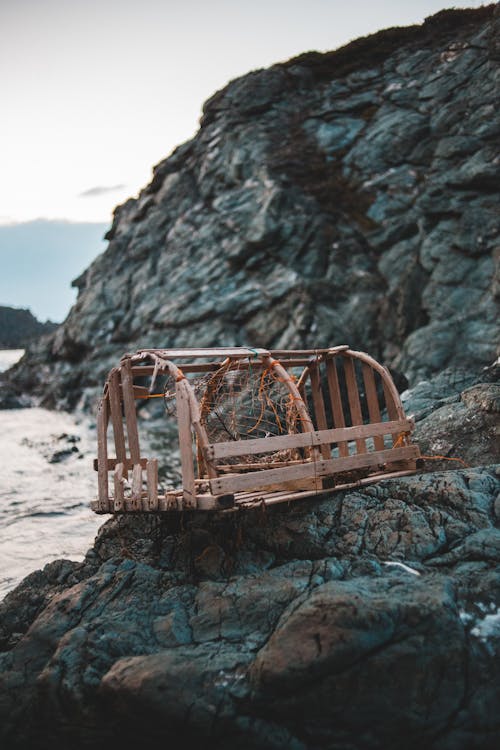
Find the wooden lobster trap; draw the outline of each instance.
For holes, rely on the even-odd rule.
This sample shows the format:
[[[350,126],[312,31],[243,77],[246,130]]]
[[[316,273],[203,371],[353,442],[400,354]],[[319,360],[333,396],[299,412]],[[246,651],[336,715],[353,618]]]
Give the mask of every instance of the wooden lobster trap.
[[[146,349],[123,357],[107,378],[98,413],[98,456],[94,466],[98,472],[98,498],[91,504],[95,512],[217,510],[283,502],[369,483],[387,477],[413,473],[421,461],[419,449],[409,441],[413,425],[405,414],[396,388],[387,369],[366,354],[351,350],[347,345],[311,350],[272,350],[241,348],[181,349]],[[141,455],[136,404],[152,398],[163,398],[167,418],[176,420],[183,487],[175,488],[159,486],[158,459]],[[108,440],[108,425],[112,425],[112,441]]]

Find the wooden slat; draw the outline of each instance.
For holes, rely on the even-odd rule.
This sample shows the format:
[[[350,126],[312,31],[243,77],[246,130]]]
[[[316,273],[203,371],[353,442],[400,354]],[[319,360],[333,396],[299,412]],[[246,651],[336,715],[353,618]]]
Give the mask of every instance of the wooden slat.
[[[274,461],[264,462],[266,461],[251,463],[242,463],[222,465],[220,463],[217,467],[217,473],[230,473],[248,471],[252,471],[270,468],[276,468],[305,463],[303,462],[312,460],[309,458],[307,459],[295,459],[287,461],[286,460],[280,461]]]
[[[129,451],[132,462],[135,465],[140,463],[140,453],[139,440],[137,426],[137,419],[134,398],[131,365],[130,359],[124,359],[121,365],[121,373],[122,389],[127,429]]]
[[[236,496],[235,503],[235,507],[248,508],[258,506],[264,502],[266,506],[286,502],[330,494],[332,494],[332,488],[319,490],[315,492],[306,491],[291,493],[287,491],[279,493],[262,493],[262,495],[245,496],[240,499],[239,495]],[[350,482],[335,485],[335,491],[339,491],[362,486],[366,486],[382,480],[407,476],[414,474],[415,469],[373,475]]]
[[[401,461],[415,459],[419,454],[418,446],[408,446],[403,448],[396,448],[335,459],[321,460],[297,466],[269,470],[246,474],[221,477],[210,480],[210,486],[213,494],[233,493],[246,489],[256,489],[301,479],[323,477],[357,469],[368,469],[372,467],[382,466],[388,462]]]
[[[107,394],[100,400],[97,417],[97,447],[99,464],[98,473],[98,500],[102,511],[109,511],[109,492],[107,462],[107,433],[109,417],[109,404]]]
[[[154,458],[148,460],[146,468],[147,486],[148,501],[147,506],[147,510],[154,511],[158,510],[158,460]]]
[[[178,510],[182,510],[182,495],[175,492],[167,491],[164,496],[159,499],[160,509],[166,511]]]
[[[377,393],[374,372],[371,366],[363,361],[362,366],[363,379],[365,388],[365,392],[370,422],[381,422],[381,416]],[[374,436],[374,444],[376,450],[384,450],[384,441],[383,436],[379,435]]]
[[[415,473],[415,469],[411,469],[386,473],[376,474],[350,482],[335,485],[334,490],[331,488],[315,490],[305,490],[294,492],[288,490],[277,492],[260,491],[247,493],[246,492],[238,493],[235,497],[235,505],[229,508],[221,507],[216,496],[206,495],[197,495],[199,503],[201,499],[202,510],[217,510],[226,513],[231,513],[240,509],[249,509],[261,506],[262,504],[269,505],[320,496],[331,495],[333,491],[339,491],[369,485],[382,480],[411,475]],[[175,511],[182,510],[178,497],[174,492],[169,492],[159,500],[159,511]],[[90,506],[92,511],[97,513],[112,512],[110,511],[100,511],[99,501],[91,501]],[[217,504],[213,501],[217,500]]]
[[[219,370],[222,365],[222,361],[220,362],[192,363],[181,362],[177,365],[184,374],[194,373],[215,372]],[[262,369],[265,365],[259,360],[253,359],[248,361],[244,360],[235,362],[235,369],[248,369],[248,367],[258,369]],[[132,373],[133,377],[145,377],[152,376],[154,371],[154,366],[132,366]],[[303,367],[307,365],[309,360],[304,357],[299,359],[280,359],[281,364],[286,367]],[[134,390],[137,394],[138,399],[140,396],[139,386],[134,386]],[[165,367],[163,370],[159,367],[158,373],[164,372],[169,368]]]
[[[121,394],[120,375],[118,370],[113,370],[110,375],[109,382],[109,397],[111,417],[117,459],[118,463],[123,463],[124,475],[127,478],[126,453],[126,447],[123,423],[121,400]]]
[[[354,360],[350,357],[344,357],[344,369],[346,380],[348,399],[351,417],[352,426],[363,424],[363,420],[354,365]],[[356,449],[358,453],[366,453],[366,441],[361,438],[356,438]]]
[[[136,400],[147,399],[153,395],[149,393],[149,389],[145,387],[141,386],[133,385],[133,389],[134,399]],[[163,393],[158,394],[154,394],[154,397],[163,397]]]
[[[209,460],[264,453],[271,453],[276,451],[302,447],[319,446],[324,443],[331,444],[352,440],[358,437],[370,437],[387,434],[394,432],[411,432],[412,424],[409,420],[403,420],[396,422],[381,422],[377,424],[369,424],[352,427],[335,428],[322,431],[315,431],[311,433],[301,433],[225,442],[210,444],[207,448],[207,456]]]
[[[316,426],[319,431],[327,429],[327,422],[324,401],[322,392],[319,365],[313,365],[310,369],[310,376],[312,396],[313,403],[316,421]],[[321,444],[321,454],[323,458],[327,459],[331,457],[331,453],[330,446],[326,444]]]
[[[176,396],[179,442],[182,474],[183,494],[184,507],[189,508],[196,508],[196,495],[193,459],[192,440],[191,419],[189,401],[189,395],[186,389],[186,385],[185,380],[180,380],[176,382]]]
[[[335,360],[329,357],[326,361],[327,378],[334,425],[335,428],[345,428],[345,419],[343,411],[342,402]],[[347,442],[338,442],[339,454],[342,457],[347,457],[349,453]]]
[[[139,462],[133,466],[132,473],[131,498],[129,504],[131,510],[142,510],[142,467]]]
[[[124,486],[123,482],[124,478],[124,467],[123,463],[117,463],[114,473],[114,511],[122,511],[124,508]]]
[[[181,363],[177,366],[185,373],[192,373],[216,371],[220,368],[220,364],[207,362],[208,363]],[[147,377],[153,375],[155,367],[151,365],[142,366],[138,365],[132,366],[132,375],[135,377]],[[165,374],[165,371],[169,369],[166,365],[165,368],[157,368],[157,372]]]
[[[117,463],[120,463],[117,458],[107,458],[107,470],[112,471],[116,467]],[[126,459],[123,463],[124,463],[124,471],[131,471],[134,465],[130,459]],[[98,471],[99,465],[99,461],[96,457],[93,462],[93,467],[95,471]],[[141,458],[140,463],[143,469],[145,469],[147,464],[147,458]]]
[[[234,507],[234,495],[228,495],[221,497],[208,494],[198,494],[196,498],[197,504],[197,509],[202,510],[225,510]]]
[[[289,356],[296,356],[305,355],[314,356],[320,354],[335,354],[349,349],[349,345],[340,345],[335,347],[311,349],[291,350],[287,349],[273,350],[269,351],[271,355],[276,357]]]
[[[388,416],[391,421],[397,420],[398,418],[399,411],[393,397],[393,395],[385,380],[383,378],[383,386],[384,394]],[[399,437],[401,431],[392,433],[393,444],[395,444]]]
[[[294,380],[288,371],[283,367],[279,361],[274,359],[270,356],[264,358],[264,360],[278,377],[280,381],[286,385],[294,402],[294,405],[299,417],[302,432],[310,433],[314,431],[314,425],[311,419],[309,412],[301,394]],[[318,459],[320,454],[316,447],[311,449],[311,456]]]
[[[140,349],[138,355],[134,355],[134,359],[139,359],[141,354],[154,354],[162,358],[169,359],[197,357],[214,357],[218,356],[236,358],[244,358],[250,356],[254,356],[269,355],[269,350],[257,348],[255,349],[250,349],[246,347],[216,347],[212,348],[200,348],[166,349]]]
[[[336,353],[348,350],[349,345],[340,345],[335,347],[311,349],[295,349],[297,350],[283,349],[270,350],[259,348],[237,347],[190,348],[166,349],[142,349],[134,356],[137,361],[141,355],[153,354],[166,359],[206,357],[213,357],[217,356],[234,358],[241,357],[253,357],[269,355],[276,356],[288,356],[292,357],[304,355],[313,356],[320,353]]]

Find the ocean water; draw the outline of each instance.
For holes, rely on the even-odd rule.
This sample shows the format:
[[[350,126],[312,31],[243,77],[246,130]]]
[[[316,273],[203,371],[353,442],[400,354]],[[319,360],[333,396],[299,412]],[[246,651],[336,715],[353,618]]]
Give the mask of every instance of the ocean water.
[[[19,582],[24,576],[58,558],[81,560],[92,542],[99,527],[105,519],[93,513],[89,507],[89,501],[96,495],[96,474],[91,463],[95,454],[95,428],[89,420],[77,420],[73,415],[35,408],[0,411],[0,599]]]
[[[109,516],[98,516],[90,510],[90,502],[97,495],[97,474],[92,467],[96,453],[96,424],[88,417],[38,408],[23,409],[0,410],[0,600],[29,573],[54,560],[62,558],[80,561],[91,546],[98,529]],[[146,454],[160,457],[160,486],[180,486],[180,462],[175,425],[171,420],[153,419],[149,415],[141,429],[141,445]],[[0,371],[11,366],[22,356],[24,350],[0,350]]]

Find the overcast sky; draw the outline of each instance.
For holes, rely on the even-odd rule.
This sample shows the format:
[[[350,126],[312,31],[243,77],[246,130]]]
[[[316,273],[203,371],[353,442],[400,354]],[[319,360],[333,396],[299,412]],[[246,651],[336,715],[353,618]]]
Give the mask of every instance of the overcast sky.
[[[446,6],[473,7],[488,4],[476,0],[444,2],[439,0],[167,0],[0,0],[0,59],[2,106],[0,149],[0,225],[43,219],[109,223],[113,206],[138,192],[150,179],[151,167],[195,133],[203,101],[234,77],[312,49],[327,51],[353,39],[389,26],[414,24]],[[29,300],[19,298],[19,305],[29,305]]]

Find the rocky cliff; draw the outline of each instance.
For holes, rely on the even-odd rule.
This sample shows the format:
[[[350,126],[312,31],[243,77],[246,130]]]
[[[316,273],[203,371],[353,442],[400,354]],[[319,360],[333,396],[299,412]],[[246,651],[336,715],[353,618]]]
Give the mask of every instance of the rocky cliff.
[[[149,346],[237,344],[259,346],[296,347],[345,343],[364,349],[407,375],[412,382],[448,367],[482,368],[494,359],[498,330],[498,289],[494,284],[494,247],[498,240],[496,198],[500,177],[498,153],[499,113],[497,94],[499,20],[492,5],[477,10],[441,12],[418,27],[389,29],[328,54],[310,53],[233,81],[205,104],[199,134],[154,168],[153,180],[139,195],[116,209],[107,249],[74,284],[80,289],[76,305],[51,340],[35,348],[15,373],[20,386],[42,397],[46,405],[75,406],[86,388],[90,404],[105,374],[123,351]]]
[[[172,748],[270,750],[497,750],[500,736],[500,528],[498,425],[500,402],[499,367],[491,366],[497,329],[494,265],[498,122],[495,88],[499,20],[491,7],[473,11],[442,12],[420,27],[389,30],[327,55],[310,54],[235,81],[206,104],[200,133],[155,169],[153,180],[138,198],[117,209],[107,250],[76,283],[81,290],[74,310],[50,340],[35,348],[16,371],[20,383],[49,403],[85,404],[121,351],[147,345],[238,343],[289,346],[347,342],[366,349],[408,375],[414,386],[403,398],[417,419],[417,438],[424,452],[461,457],[470,467],[386,480],[373,486],[243,514],[126,515],[105,523],[83,564],[60,560],[31,575],[0,604],[0,741],[7,750]],[[428,462],[430,468],[457,467],[445,460]]]

